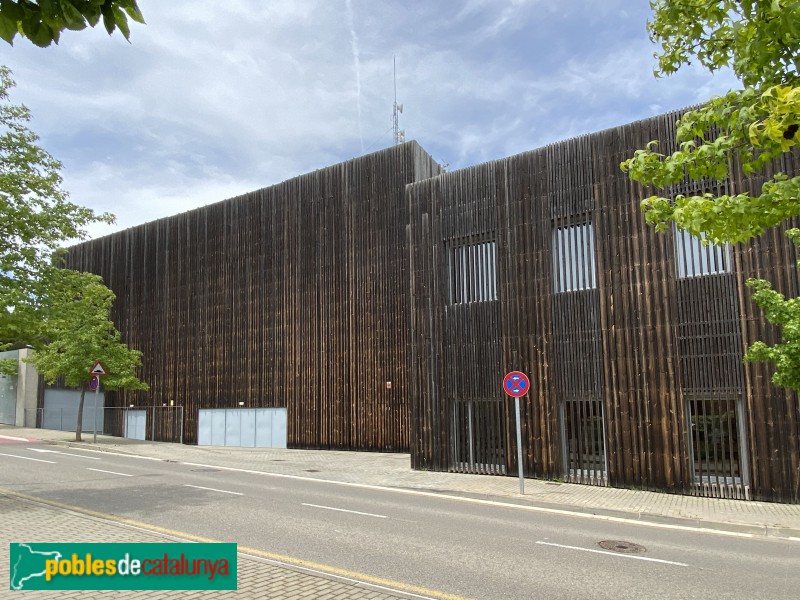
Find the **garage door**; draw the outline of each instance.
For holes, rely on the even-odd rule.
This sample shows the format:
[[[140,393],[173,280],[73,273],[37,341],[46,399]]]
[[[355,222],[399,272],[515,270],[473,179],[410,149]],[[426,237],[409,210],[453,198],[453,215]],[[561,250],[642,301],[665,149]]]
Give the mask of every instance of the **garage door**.
[[[68,431],[76,431],[77,413],[81,392],[72,390],[46,389],[44,395],[44,406],[41,428]],[[94,406],[95,398],[95,393],[87,393],[85,397],[82,425],[82,432],[93,433],[95,420]],[[104,394],[100,392],[97,396],[97,433],[103,433]]]

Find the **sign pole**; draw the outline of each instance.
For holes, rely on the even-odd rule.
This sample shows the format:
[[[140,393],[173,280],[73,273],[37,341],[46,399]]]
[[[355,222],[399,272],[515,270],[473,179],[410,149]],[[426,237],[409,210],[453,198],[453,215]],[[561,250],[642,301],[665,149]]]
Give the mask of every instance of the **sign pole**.
[[[97,361],[89,371],[91,376],[90,383],[90,389],[93,389],[95,393],[94,398],[94,411],[93,409],[94,416],[93,441],[96,445],[97,437],[97,408],[100,377],[105,376],[107,372],[100,361]]]
[[[524,495],[524,469],[522,443],[520,403],[519,398],[527,394],[530,388],[530,381],[526,374],[519,371],[511,371],[504,377],[502,386],[505,393],[515,399],[515,407],[518,467],[520,495]]]
[[[518,395],[515,399],[516,423],[517,443],[518,465],[520,495],[524,495],[523,457],[522,446],[521,424],[520,407],[520,401]]]
[[[95,389],[94,400],[94,424],[93,441],[96,445],[97,437],[97,403],[99,391],[99,380]]]

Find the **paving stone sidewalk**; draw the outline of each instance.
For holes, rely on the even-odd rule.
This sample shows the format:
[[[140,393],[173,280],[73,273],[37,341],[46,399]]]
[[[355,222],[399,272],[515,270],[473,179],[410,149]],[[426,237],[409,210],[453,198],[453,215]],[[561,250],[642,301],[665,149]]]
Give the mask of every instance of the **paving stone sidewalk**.
[[[91,435],[84,435],[84,443],[74,443],[74,433],[48,430],[0,426],[0,434],[42,439],[50,443],[133,454],[147,457],[343,482],[415,490],[466,497],[497,500],[547,508],[650,521],[675,523],[688,526],[727,530],[761,535],[800,538],[800,505],[718,499],[525,479],[525,496],[520,498],[517,478],[419,471],[411,470],[409,454],[216,447],[203,447],[135,440],[98,435],[98,444],[91,444]]]
[[[10,542],[171,542],[180,540],[105,520],[0,493],[0,598],[33,598],[67,600],[101,597],[125,598],[146,600],[155,599],[235,598],[239,600],[295,600],[303,598],[338,600],[395,600],[409,596],[389,594],[366,585],[350,583],[335,579],[301,572],[289,567],[278,566],[239,554],[238,562],[238,591],[70,591],[46,592],[42,591],[14,592],[8,589],[10,571],[8,554]]]

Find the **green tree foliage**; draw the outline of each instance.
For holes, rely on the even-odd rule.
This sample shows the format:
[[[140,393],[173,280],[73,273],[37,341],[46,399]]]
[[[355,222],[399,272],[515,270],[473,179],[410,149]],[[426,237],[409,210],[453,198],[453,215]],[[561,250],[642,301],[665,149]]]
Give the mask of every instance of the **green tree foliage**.
[[[102,378],[103,387],[108,390],[127,389],[147,390],[148,386],[137,378],[136,371],[141,365],[141,352],[130,349],[121,341],[119,332],[110,319],[110,311],[115,297],[112,291],[103,285],[100,276],[63,269],[54,269],[50,277],[49,295],[42,301],[44,318],[43,329],[48,343],[35,351],[30,361],[49,384],[61,376],[68,387],[80,387],[81,391],[76,428],[76,442],[81,440],[83,406],[90,379],[89,371],[96,361],[101,361],[109,373]]]
[[[633,180],[660,188],[683,181],[686,176],[693,180],[708,178],[724,181],[729,176],[732,165],[739,164],[746,175],[758,170],[780,155],[797,148],[800,137],[800,0],[651,0],[654,15],[648,26],[651,39],[661,47],[655,76],[669,75],[694,61],[712,71],[730,67],[744,86],[686,113],[677,124],[677,151],[667,155],[659,153],[657,140],[621,164]],[[716,196],[709,193],[671,198],[655,195],[641,202],[647,222],[664,232],[672,222],[698,237],[704,234],[710,243],[742,242],[800,214],[800,177],[779,173],[766,182],[759,196],[744,193]],[[764,310],[767,320],[782,327],[782,343],[772,348],[760,343],[753,345],[746,356],[747,360],[765,360],[776,364],[775,383],[800,390],[800,308],[795,300],[785,300],[764,281],[747,282],[754,291],[754,300]]]
[[[0,359],[0,376],[12,376],[18,374],[18,364],[16,359]]]
[[[62,262],[60,245],[71,239],[83,239],[86,235],[86,226],[94,222],[114,222],[111,215],[99,214],[70,202],[61,186],[60,163],[38,145],[38,137],[27,127],[31,116],[25,107],[9,103],[9,90],[14,86],[9,70],[0,66],[0,226],[0,349],[30,345],[34,348],[33,363],[50,382],[62,375],[69,386],[81,386],[81,404],[76,439],[80,439],[80,420],[85,390],[89,379],[88,370],[96,360],[102,359],[111,373],[103,383],[107,389],[131,388],[147,389],[135,376],[135,370],[140,364],[140,353],[129,349],[120,342],[120,335],[109,318],[114,295],[97,276],[59,268]],[[6,373],[15,366],[5,361],[0,367]]]
[[[128,19],[144,24],[144,19],[135,0],[0,0],[0,37],[11,45],[17,35],[25,37],[38,46],[45,47],[58,42],[63,30],[81,30],[89,26],[94,27],[102,20],[105,28],[111,35],[117,28],[128,41],[130,30]]]
[[[752,279],[747,282],[748,287],[753,290],[753,299],[762,310],[767,320],[781,329],[781,340],[775,346],[769,346],[763,342],[756,342],[750,346],[745,357],[747,361],[762,361],[773,363],[776,368],[772,380],[776,385],[800,391],[800,298],[788,298],[773,289],[768,281]],[[796,246],[800,245],[800,230],[794,228],[787,231],[787,235]]]
[[[26,107],[9,102],[9,91],[14,84],[8,69],[0,66],[0,350],[31,344],[35,346],[43,337],[36,332],[41,322],[39,299],[46,296],[53,264],[60,245],[68,240],[84,238],[86,226],[94,222],[114,222],[111,215],[98,213],[70,202],[67,193],[61,188],[60,163],[38,145],[38,137],[28,127],[30,113]]]

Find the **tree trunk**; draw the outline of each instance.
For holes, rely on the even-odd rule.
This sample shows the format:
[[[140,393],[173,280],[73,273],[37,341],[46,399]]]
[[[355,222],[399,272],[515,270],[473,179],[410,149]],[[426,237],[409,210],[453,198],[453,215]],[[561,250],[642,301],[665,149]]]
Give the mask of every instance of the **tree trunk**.
[[[81,387],[81,391],[77,417],[75,442],[81,442],[82,424],[83,411],[86,388],[86,384],[82,382]]]

